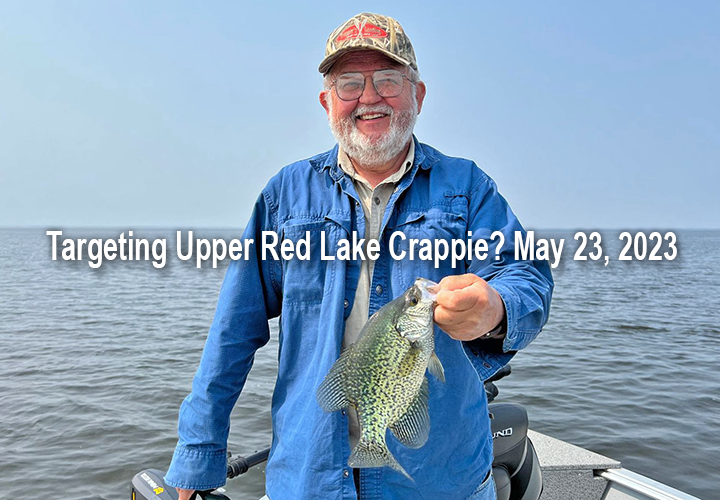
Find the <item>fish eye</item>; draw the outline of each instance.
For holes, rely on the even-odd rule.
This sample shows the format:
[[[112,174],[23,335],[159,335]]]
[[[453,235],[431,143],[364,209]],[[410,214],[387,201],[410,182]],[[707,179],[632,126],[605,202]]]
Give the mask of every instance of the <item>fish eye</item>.
[[[419,302],[418,296],[414,295],[411,298],[411,302],[413,306],[417,305]]]

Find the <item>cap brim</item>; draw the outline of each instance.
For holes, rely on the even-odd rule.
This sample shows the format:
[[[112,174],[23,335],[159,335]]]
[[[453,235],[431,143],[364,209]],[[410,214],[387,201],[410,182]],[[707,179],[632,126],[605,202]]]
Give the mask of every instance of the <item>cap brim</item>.
[[[405,66],[412,66],[409,61],[379,47],[347,47],[338,50],[324,59],[320,64],[318,68],[319,72],[324,75],[329,72],[332,67],[339,58],[346,53],[354,51],[364,51],[371,50],[379,52],[391,59]]]

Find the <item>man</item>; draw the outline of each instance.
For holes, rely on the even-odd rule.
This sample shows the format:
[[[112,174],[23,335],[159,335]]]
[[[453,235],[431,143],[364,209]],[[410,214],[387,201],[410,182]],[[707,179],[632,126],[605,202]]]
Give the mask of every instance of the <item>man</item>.
[[[262,242],[262,231],[275,231],[281,238],[296,241],[310,234],[311,260],[263,260],[260,252],[230,265],[191,394],[181,406],[178,444],[166,480],[188,498],[193,489],[211,489],[224,484],[229,415],[249,372],[255,351],[269,340],[268,319],[281,314],[278,377],[272,403],[273,441],[266,471],[266,490],[270,500],[311,499],[495,499],[491,474],[492,442],[483,382],[537,335],[547,319],[553,283],[547,263],[514,260],[514,232],[523,230],[491,179],[469,160],[448,157],[413,138],[412,131],[427,91],[419,77],[412,44],[400,25],[393,18],[363,13],[352,18],[331,33],[319,71],[325,75],[325,88],[319,95],[338,145],[330,151],[288,166],[272,179],[259,197],[244,236]],[[435,318],[436,351],[445,369],[446,384],[429,377],[431,434],[423,448],[409,449],[388,436],[389,449],[413,480],[389,468],[350,469],[346,463],[358,435],[357,420],[352,410],[324,414],[316,401],[314,393],[343,349],[355,341],[368,316],[409,287],[418,276],[440,282]],[[486,239],[495,231],[501,231],[506,240],[496,260],[492,244],[487,260],[466,259],[455,269],[447,258],[436,268],[432,261],[391,258],[389,247],[391,233],[400,231],[407,237],[394,241],[396,253],[406,248],[409,239]],[[380,241],[381,256],[375,260],[320,260],[321,237],[329,249],[355,234]]]

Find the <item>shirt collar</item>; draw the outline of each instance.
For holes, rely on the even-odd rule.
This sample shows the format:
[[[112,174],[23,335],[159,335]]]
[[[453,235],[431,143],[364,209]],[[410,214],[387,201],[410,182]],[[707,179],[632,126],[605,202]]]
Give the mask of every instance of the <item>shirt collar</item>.
[[[338,147],[337,160],[338,166],[353,180],[361,182],[371,189],[373,189],[369,182],[365,179],[356,171],[349,157],[342,147]],[[378,185],[389,183],[397,183],[407,172],[412,167],[415,156],[415,143],[414,138],[411,138],[410,146],[406,157],[400,166],[399,170],[383,180]]]

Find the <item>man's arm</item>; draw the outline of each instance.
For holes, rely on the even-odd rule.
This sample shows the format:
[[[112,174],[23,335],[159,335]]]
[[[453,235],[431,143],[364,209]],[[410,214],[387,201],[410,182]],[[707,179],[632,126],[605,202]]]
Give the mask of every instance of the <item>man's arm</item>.
[[[179,440],[169,469],[165,477],[167,483],[178,488],[193,490],[215,489],[226,482],[226,447],[230,424],[228,418],[243,387],[253,362],[255,351],[269,341],[268,318],[279,316],[281,305],[280,283],[282,270],[279,262],[272,260],[262,261],[260,253],[261,231],[275,230],[274,212],[264,196],[260,195],[242,239],[254,239],[248,255],[230,263],[220,294],[214,320],[209,332],[198,370],[193,381],[191,394],[185,399],[180,409],[178,429]]]
[[[435,311],[435,320],[441,328],[453,338],[468,342],[477,340],[500,325],[506,326],[502,349],[505,353],[525,348],[535,337],[547,321],[554,283],[547,261],[515,260],[515,231],[525,232],[504,198],[498,192],[495,183],[486,177],[474,192],[470,202],[470,216],[469,227],[473,234],[473,240],[481,238],[489,242],[488,257],[484,260],[471,260],[468,264],[469,274],[447,277],[440,282],[441,289],[437,297],[438,305]],[[494,231],[501,231],[504,237],[503,245],[495,258],[498,240],[491,241],[490,236]]]

